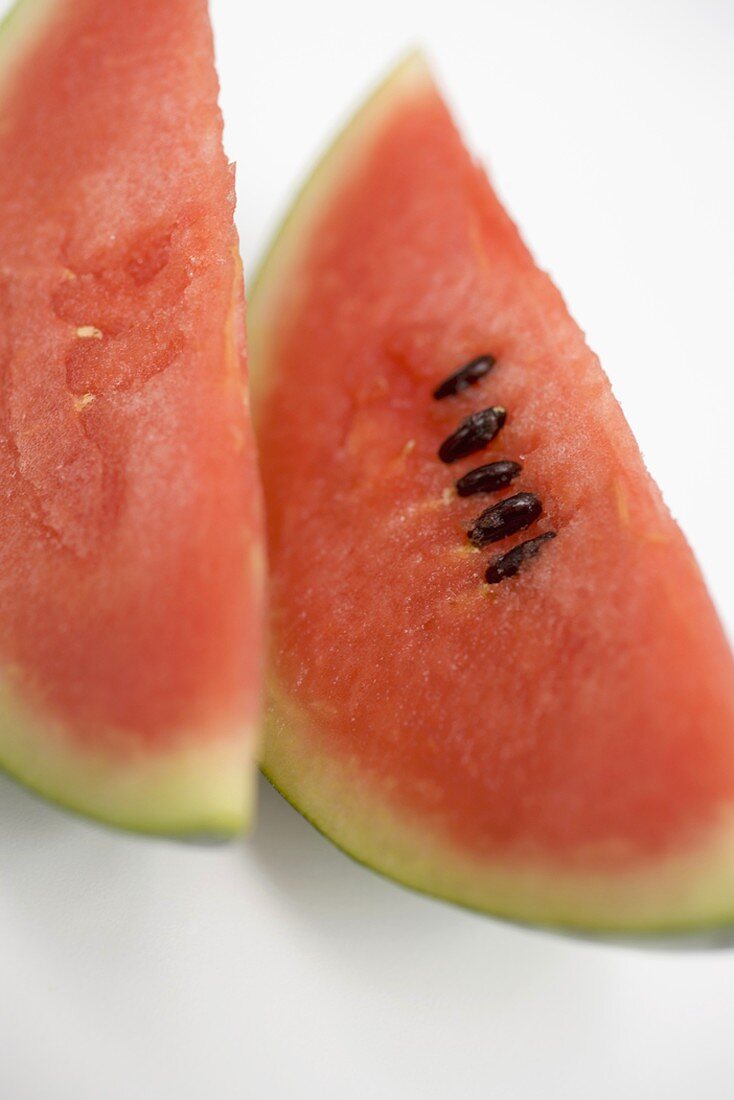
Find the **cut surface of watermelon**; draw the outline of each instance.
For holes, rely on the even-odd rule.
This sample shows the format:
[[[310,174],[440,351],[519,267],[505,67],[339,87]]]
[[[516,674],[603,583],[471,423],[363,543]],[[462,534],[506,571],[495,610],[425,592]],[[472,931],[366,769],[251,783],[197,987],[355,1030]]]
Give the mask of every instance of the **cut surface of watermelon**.
[[[51,799],[104,821],[140,831],[230,834],[249,820],[261,644],[262,539],[254,444],[247,411],[243,288],[233,220],[234,178],[222,149],[211,34],[205,0],[22,0],[0,30],[0,493],[0,766]]]
[[[537,268],[482,172],[467,153],[422,58],[412,56],[372,97],[326,156],[300,196],[263,267],[249,310],[256,420],[268,520],[272,614],[269,699],[264,765],[270,779],[314,824],[356,858],[412,887],[514,919],[589,928],[650,930],[690,927],[734,920],[734,674],[730,650],[690,550],[659,495],[602,370],[549,278]],[[508,482],[488,492],[458,496],[454,481],[492,462],[511,463]],[[486,409],[501,410],[479,441],[468,428],[471,453],[456,454],[457,427]],[[463,386],[440,387],[457,369],[488,356],[496,361]]]

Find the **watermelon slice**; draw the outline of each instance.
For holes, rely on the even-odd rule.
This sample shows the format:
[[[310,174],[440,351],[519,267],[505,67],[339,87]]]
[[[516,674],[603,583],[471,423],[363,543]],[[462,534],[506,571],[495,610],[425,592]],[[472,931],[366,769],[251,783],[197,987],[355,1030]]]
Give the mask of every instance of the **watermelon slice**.
[[[116,825],[158,833],[232,833],[248,819],[259,674],[262,554],[254,443],[246,409],[242,283],[233,221],[234,179],[223,153],[210,29],[205,0],[23,0],[0,31],[0,571],[0,762],[6,770],[57,802]]]
[[[646,930],[700,926],[734,919],[734,672],[730,651],[690,550],[660,499],[604,374],[547,276],[537,268],[481,171],[466,151],[424,63],[415,56],[400,67],[360,112],[307,184],[265,263],[249,313],[257,421],[268,518],[272,609],[270,697],[264,764],[268,777],[315,825],[356,858],[412,887],[479,909],[526,921],[599,929]]]

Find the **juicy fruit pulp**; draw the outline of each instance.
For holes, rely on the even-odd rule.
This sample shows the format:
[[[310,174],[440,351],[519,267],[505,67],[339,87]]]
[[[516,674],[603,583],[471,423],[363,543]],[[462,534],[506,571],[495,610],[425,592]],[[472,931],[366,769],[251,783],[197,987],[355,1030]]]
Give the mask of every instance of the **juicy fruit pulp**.
[[[320,166],[285,224],[258,282],[249,313],[258,433],[267,507],[273,614],[265,769],[272,780],[314,823],[357,858],[417,888],[517,919],[635,930],[701,924],[734,918],[734,679],[730,652],[692,556],[649,476],[605,376],[547,276],[538,270],[486,180],[464,148],[423,62],[413,57],[371,99]],[[530,495],[522,529],[487,548],[471,546],[466,533],[483,508],[518,494]],[[436,450],[466,418],[492,406],[506,410],[506,422],[479,449],[442,464]],[[457,496],[453,480],[492,460],[518,463],[522,473],[490,497]],[[445,396],[435,392],[456,369],[484,356],[497,360],[475,383]]]
[[[210,28],[204,0],[23,0],[0,32],[0,489],[4,500],[0,520],[0,763],[41,792],[82,812],[138,830],[230,833],[247,819],[259,679],[261,558],[259,501],[252,433],[245,407],[243,295],[233,218],[234,180],[223,153]]]

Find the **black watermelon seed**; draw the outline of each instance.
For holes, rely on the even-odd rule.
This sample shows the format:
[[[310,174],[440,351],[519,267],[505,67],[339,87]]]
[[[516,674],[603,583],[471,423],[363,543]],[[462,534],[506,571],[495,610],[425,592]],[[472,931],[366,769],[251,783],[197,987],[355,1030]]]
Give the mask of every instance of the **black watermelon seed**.
[[[483,355],[470,361],[443,381],[433,392],[433,397],[438,400],[461,393],[470,386],[475,384],[491,370],[496,363],[496,359],[490,355]]]
[[[498,490],[510,484],[522,471],[521,465],[517,462],[502,460],[481,466],[467,473],[456,481],[456,489],[459,496],[466,497],[478,493],[485,493]]]
[[[495,437],[506,421],[506,409],[500,406],[493,406],[474,413],[463,419],[456,430],[442,444],[437,453],[442,462],[449,464],[481,449]]]
[[[556,531],[550,531],[521,543],[505,554],[495,559],[488,567],[485,574],[486,581],[490,584],[496,584],[507,578],[515,576],[526,562],[537,555],[545,542],[556,537]]]
[[[542,509],[541,501],[535,494],[522,492],[501,501],[482,512],[468,531],[468,539],[476,546],[480,547],[502,539],[529,526],[541,515]]]

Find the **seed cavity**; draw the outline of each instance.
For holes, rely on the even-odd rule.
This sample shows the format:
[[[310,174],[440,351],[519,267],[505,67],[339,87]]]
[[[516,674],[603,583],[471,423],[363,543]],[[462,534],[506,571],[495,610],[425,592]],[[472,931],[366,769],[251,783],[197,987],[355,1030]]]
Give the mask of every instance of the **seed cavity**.
[[[456,430],[441,445],[437,454],[443,463],[450,464],[481,449],[493,440],[505,423],[507,414],[506,409],[500,406],[492,406],[474,413],[463,419]]]
[[[488,584],[496,584],[505,579],[515,576],[521,569],[525,563],[537,555],[544,543],[556,537],[556,531],[548,531],[540,536],[524,541],[505,554],[495,559],[488,567],[485,574],[485,578]]]
[[[438,400],[458,394],[475,384],[493,368],[496,362],[495,356],[487,355],[482,355],[467,363],[443,381],[433,392],[434,399]]]
[[[517,462],[505,460],[501,460],[481,466],[469,472],[456,481],[456,490],[459,496],[466,497],[479,493],[489,493],[500,489],[510,484],[522,472],[522,466]]]
[[[473,545],[481,547],[504,538],[531,525],[542,514],[542,505],[540,499],[533,493],[521,492],[505,499],[486,509],[477,518],[469,529],[468,538]]]

